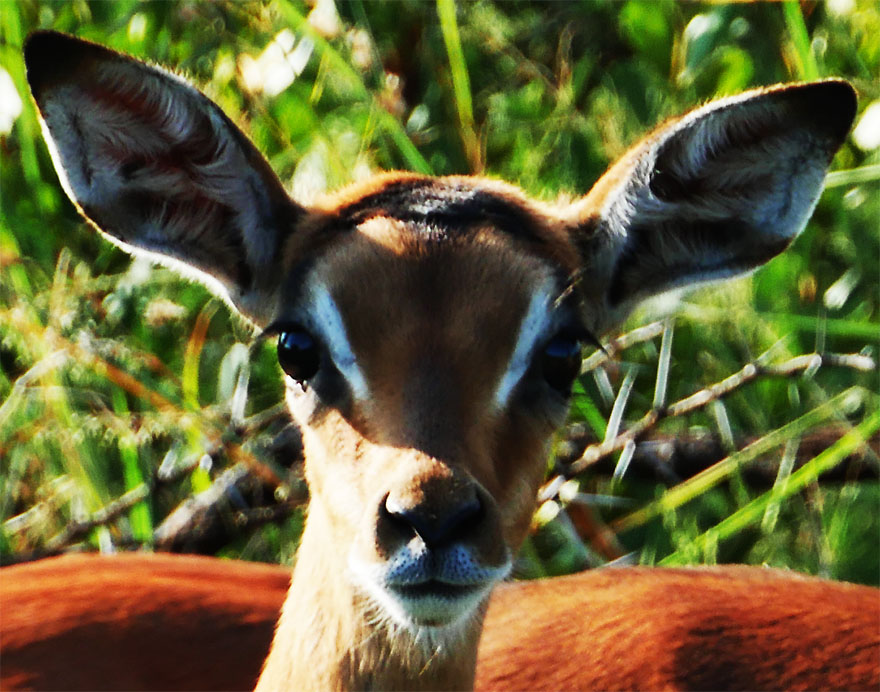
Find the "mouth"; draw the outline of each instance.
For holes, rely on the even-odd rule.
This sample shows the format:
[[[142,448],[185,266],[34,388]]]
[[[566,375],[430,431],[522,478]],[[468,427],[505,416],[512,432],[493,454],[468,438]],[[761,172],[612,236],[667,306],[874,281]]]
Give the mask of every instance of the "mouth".
[[[427,598],[431,599],[454,600],[470,597],[485,590],[485,585],[481,584],[469,585],[463,585],[453,584],[434,579],[416,584],[408,584],[394,585],[391,589],[403,598],[416,600]]]
[[[490,585],[484,583],[465,585],[453,584],[435,579],[431,579],[417,584],[397,584],[388,586],[388,590],[401,605],[411,621],[418,626],[429,627],[446,627],[474,611],[490,589]]]
[[[444,636],[456,631],[458,626],[480,612],[494,586],[506,576],[509,570],[509,560],[499,567],[479,566],[468,552],[451,550],[437,556],[427,552],[414,556],[407,553],[381,564],[367,564],[357,560],[351,561],[352,577],[359,588],[394,621],[412,631],[432,630],[445,632]]]

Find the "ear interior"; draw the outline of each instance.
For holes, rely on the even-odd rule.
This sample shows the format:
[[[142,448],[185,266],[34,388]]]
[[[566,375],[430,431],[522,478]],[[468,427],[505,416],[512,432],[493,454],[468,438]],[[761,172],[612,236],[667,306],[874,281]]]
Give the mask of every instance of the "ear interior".
[[[293,204],[263,157],[217,106],[179,77],[101,47],[56,32],[38,32],[29,38],[25,50],[28,79],[42,117],[46,138],[64,188],[83,214],[114,241],[135,252],[146,252],[180,262],[219,282],[238,307],[258,319],[284,236],[291,230],[301,210]]]
[[[586,259],[587,287],[606,309],[605,319],[610,322],[621,321],[637,301],[673,288],[734,276],[756,268],[786,248],[806,224],[821,193],[825,174],[834,154],[844,140],[855,115],[856,97],[850,84],[833,80],[754,91],[706,105],[658,129],[612,168],[580,204],[580,243]]]

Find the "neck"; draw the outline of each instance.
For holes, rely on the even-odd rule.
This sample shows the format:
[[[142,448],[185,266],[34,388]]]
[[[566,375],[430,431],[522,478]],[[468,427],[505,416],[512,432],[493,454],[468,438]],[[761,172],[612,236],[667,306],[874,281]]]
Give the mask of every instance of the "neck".
[[[312,507],[298,552],[292,582],[261,677],[257,685],[257,692],[340,690],[468,690],[473,688],[477,648],[484,611],[453,633],[437,632],[427,627],[414,632],[390,620],[363,596],[350,581],[344,555],[334,554],[327,547],[336,544],[324,530],[322,518]]]

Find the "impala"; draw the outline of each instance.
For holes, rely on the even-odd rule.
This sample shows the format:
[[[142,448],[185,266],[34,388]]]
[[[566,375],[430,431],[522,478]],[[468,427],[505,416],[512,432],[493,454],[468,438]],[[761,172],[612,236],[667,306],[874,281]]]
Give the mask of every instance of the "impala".
[[[624,569],[503,586],[529,527],[552,433],[565,419],[572,382],[579,372],[581,347],[620,323],[640,300],[667,290],[748,272],[785,249],[805,224],[822,190],[824,174],[855,118],[855,93],[838,80],[768,87],[711,103],[665,124],[638,143],[581,199],[557,206],[536,202],[511,185],[479,177],[426,177],[401,173],[383,175],[306,208],[291,199],[258,151],[218,108],[181,78],[101,47],[57,33],[37,32],[25,49],[29,81],[63,188],[83,215],[110,240],[135,253],[145,253],[207,283],[266,336],[276,337],[290,411],[302,430],[311,503],[293,574],[257,690],[693,688],[877,688],[880,683],[880,591],[756,568]],[[4,570],[4,673],[10,684],[170,687],[247,686],[253,684],[284,582],[272,568],[229,565],[206,558],[131,557],[65,558]],[[181,647],[166,656],[166,639]]]

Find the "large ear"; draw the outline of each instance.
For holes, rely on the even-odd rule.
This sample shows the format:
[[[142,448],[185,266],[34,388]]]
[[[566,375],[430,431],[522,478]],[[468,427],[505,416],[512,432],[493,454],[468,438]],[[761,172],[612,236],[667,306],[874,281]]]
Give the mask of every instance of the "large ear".
[[[575,240],[584,254],[582,287],[597,317],[596,331],[604,330],[623,320],[638,300],[681,286],[728,277],[752,270],[785,249],[805,225],[821,193],[826,169],[848,132],[856,112],[856,93],[847,82],[831,80],[754,91],[711,103],[661,127],[639,143],[601,178],[590,194],[571,208],[576,220]]]
[[[54,31],[31,34],[24,49],[28,80],[42,119],[44,134],[64,189],[81,212],[110,239],[130,251],[149,253],[198,270],[202,279],[227,295],[241,311],[260,324],[270,319],[275,302],[279,248],[301,213],[259,152],[214,103],[177,76],[101,47]]]

